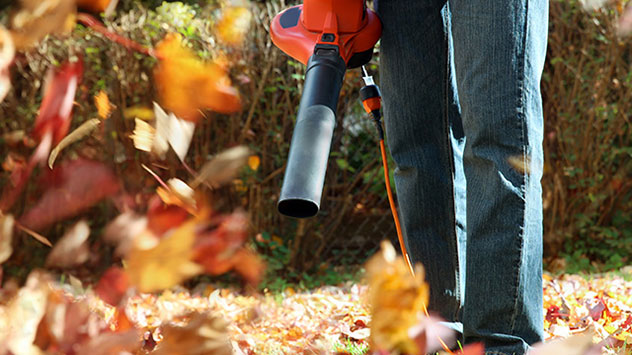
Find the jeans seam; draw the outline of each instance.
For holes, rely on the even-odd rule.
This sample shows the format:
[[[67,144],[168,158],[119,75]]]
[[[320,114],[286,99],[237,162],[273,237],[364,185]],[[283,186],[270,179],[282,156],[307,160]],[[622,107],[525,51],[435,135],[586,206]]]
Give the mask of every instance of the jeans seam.
[[[526,51],[528,32],[529,0],[525,0],[524,22],[522,30],[521,53],[522,58],[519,62],[519,68],[518,72],[520,76],[518,81],[519,89],[519,97],[517,105],[519,109],[518,113],[521,145],[522,152],[523,168],[522,172],[523,180],[522,193],[526,193],[524,190],[528,184],[527,149],[525,141],[526,107],[525,103],[526,99],[526,93],[524,80],[526,73]],[[521,271],[521,266],[524,255],[524,251],[526,211],[526,207],[523,203],[522,221],[518,243],[519,243],[518,263],[517,264],[518,269],[516,274],[514,304],[510,325],[511,333],[514,333],[518,314],[518,308]],[[526,195],[524,198],[526,204]]]

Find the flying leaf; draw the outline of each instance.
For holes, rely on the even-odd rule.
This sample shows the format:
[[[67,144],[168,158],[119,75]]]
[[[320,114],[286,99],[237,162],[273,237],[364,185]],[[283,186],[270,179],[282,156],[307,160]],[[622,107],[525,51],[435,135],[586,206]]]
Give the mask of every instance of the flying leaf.
[[[157,187],[157,194],[165,204],[179,206],[194,214],[196,209],[195,191],[180,179],[172,178],[166,182],[170,190],[168,190],[162,187]]]
[[[619,19],[618,27],[617,31],[618,35],[622,36],[626,36],[632,33],[632,5],[628,4],[624,12]]]
[[[11,86],[10,78],[9,73],[9,67],[13,60],[15,53],[15,49],[14,44],[12,38],[10,34],[4,27],[0,26],[0,103],[5,98]]]
[[[201,168],[200,173],[188,184],[194,189],[202,183],[206,183],[213,187],[218,187],[226,183],[230,182],[237,173],[244,165],[247,161],[250,153],[248,148],[242,146],[238,146],[226,150],[218,154],[214,157]]]
[[[189,320],[185,326],[178,326],[171,324],[167,324],[161,328],[163,339],[152,354],[159,355],[198,354],[233,355],[233,350],[228,333],[228,323],[220,317],[213,316],[207,313],[193,313],[188,316]]]
[[[80,9],[85,10],[89,12],[98,13],[105,12],[107,15],[113,12],[119,0],[78,0],[77,5]]]
[[[125,256],[131,250],[135,238],[146,230],[148,224],[147,217],[138,215],[132,212],[125,212],[117,217],[107,225],[103,234],[103,239],[107,242],[116,246],[115,255],[118,256]]]
[[[82,76],[83,70],[83,63],[81,59],[75,62],[66,62],[55,70],[49,70],[44,86],[43,100],[37,117],[34,124],[33,135],[37,140],[42,140],[48,132],[52,132],[53,136],[53,144],[59,143],[69,130],[72,110],[75,94]]]
[[[178,157],[183,161],[189,149],[195,128],[195,123],[179,119],[173,113],[167,114],[158,104],[154,102],[154,113],[156,121],[156,133],[153,142],[152,151],[159,156],[164,155],[170,145]]]
[[[123,109],[123,117],[126,119],[140,119],[144,121],[154,120],[154,111],[148,107],[140,106],[133,106]]]
[[[169,288],[178,284],[187,279],[200,273],[202,268],[191,261],[193,254],[192,250],[195,239],[196,220],[191,220],[161,239],[158,245],[152,248],[146,249],[136,246],[131,250],[126,259],[127,271],[131,284],[135,286],[142,292],[153,292]]]
[[[117,307],[129,288],[129,278],[123,269],[116,267],[110,267],[100,278],[95,288],[95,292],[102,300],[111,305]]]
[[[0,212],[0,264],[4,263],[11,255],[13,251],[12,246],[12,240],[14,221],[14,217],[11,215],[3,215]]]
[[[76,14],[75,0],[20,0],[21,8],[11,17],[10,24],[10,28],[17,50],[22,50],[34,45],[47,35],[53,33],[68,33],[74,26],[75,12]]]
[[[112,111],[112,105],[105,91],[101,90],[94,98],[95,103],[99,117],[103,119],[107,119]]]
[[[248,166],[249,166],[251,170],[256,171],[260,165],[260,158],[256,155],[250,155],[248,159]]]
[[[220,40],[231,45],[238,45],[242,43],[244,38],[248,31],[252,17],[251,13],[246,7],[235,7],[231,6],[223,9],[221,18],[217,24],[216,31]]]
[[[25,227],[19,223],[16,223],[16,227],[20,230],[22,231],[36,240],[45,245],[52,248],[53,246],[52,244],[47,238],[40,234],[30,229]]]
[[[192,214],[186,209],[178,205],[164,203],[159,196],[154,196],[149,202],[147,214],[147,229],[157,236],[161,236],[168,231],[180,226],[191,217]]]
[[[40,200],[19,219],[26,227],[36,230],[40,230],[60,220],[71,217],[95,204],[101,200],[116,193],[120,187],[117,179],[108,167],[99,162],[82,159],[79,159],[61,164],[49,173],[49,187],[43,194]]]
[[[236,90],[231,85],[229,78],[222,67],[213,63],[205,63],[199,60],[192,51],[183,46],[181,38],[178,34],[169,34],[156,46],[156,51],[160,60],[154,72],[159,95],[162,105],[177,116],[185,120],[196,122],[201,116],[200,109],[209,109],[222,113],[231,113],[239,110],[242,105]]]
[[[135,148],[142,151],[151,152],[154,145],[155,129],[148,123],[138,118],[135,118],[135,128],[130,138],[132,138]]]
[[[51,152],[49,156],[48,163],[49,168],[52,169],[57,156],[61,150],[91,134],[100,124],[101,120],[94,118],[85,122],[72,132],[68,135],[63,138],[59,143]]]
[[[370,343],[373,349],[382,349],[388,351],[403,352],[413,354],[419,354],[421,350],[416,342],[409,334],[409,330],[420,322],[418,315],[425,313],[426,307],[429,297],[429,287],[424,280],[424,270],[420,264],[416,265],[414,278],[410,273],[404,259],[396,256],[395,248],[387,241],[382,241],[381,250],[366,263],[366,275],[369,287],[368,298],[372,314]]]
[[[49,254],[46,260],[46,267],[70,268],[82,264],[88,260],[90,253],[87,241],[90,233],[90,229],[86,221],[82,220],[77,223],[69,230],[61,238],[55,245]]]

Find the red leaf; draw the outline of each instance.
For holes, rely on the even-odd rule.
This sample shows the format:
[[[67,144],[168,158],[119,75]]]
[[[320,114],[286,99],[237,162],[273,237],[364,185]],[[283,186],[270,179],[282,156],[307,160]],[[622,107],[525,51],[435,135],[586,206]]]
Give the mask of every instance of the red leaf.
[[[129,279],[124,270],[118,267],[110,267],[102,276],[95,288],[95,293],[105,302],[113,306],[117,306],[129,288]]]
[[[157,237],[161,237],[165,232],[171,229],[176,228],[192,216],[182,207],[175,205],[168,205],[162,202],[162,200],[157,196],[153,196],[149,203],[147,215],[147,228],[153,232]]]
[[[22,216],[20,222],[29,228],[36,230],[40,230],[58,221],[71,217],[92,206],[101,200],[117,192],[119,188],[119,183],[109,168],[99,162],[80,159],[62,164],[54,169],[48,177],[48,182],[51,186],[45,191],[38,203]]]
[[[68,132],[70,125],[70,121],[75,94],[82,76],[83,70],[83,63],[81,58],[75,62],[65,62],[58,68],[54,70],[50,70],[44,85],[44,96],[32,134],[36,139],[41,140],[50,131],[53,135],[53,144],[56,145]]]

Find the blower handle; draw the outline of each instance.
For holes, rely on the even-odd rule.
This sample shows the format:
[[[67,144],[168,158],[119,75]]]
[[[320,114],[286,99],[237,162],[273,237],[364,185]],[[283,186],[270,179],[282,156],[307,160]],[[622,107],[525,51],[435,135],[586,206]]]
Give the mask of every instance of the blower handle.
[[[305,218],[315,216],[319,210],[331,144],[336,121],[336,110],[346,68],[345,62],[341,57],[337,46],[318,44],[308,62],[305,76],[304,87],[293,134],[285,173],[278,206],[279,212],[284,215],[297,218]]]

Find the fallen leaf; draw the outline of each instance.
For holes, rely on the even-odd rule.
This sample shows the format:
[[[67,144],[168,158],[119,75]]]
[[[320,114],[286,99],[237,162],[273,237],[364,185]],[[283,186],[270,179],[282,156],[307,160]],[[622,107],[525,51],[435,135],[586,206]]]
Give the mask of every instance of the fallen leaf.
[[[567,355],[597,355],[601,354],[601,346],[593,343],[594,330],[590,330],[582,334],[578,334],[564,339],[558,339],[543,343],[535,344],[529,355],[558,355],[562,354]]]
[[[12,246],[12,239],[14,223],[14,217],[11,215],[4,215],[0,212],[0,264],[4,263],[11,255],[13,251]]]
[[[205,63],[199,60],[192,51],[183,46],[181,37],[177,34],[169,34],[155,47],[159,58],[159,63],[155,69],[154,74],[161,102],[164,107],[182,119],[195,122],[201,117],[200,109],[209,109],[222,113],[231,113],[240,110],[241,104],[237,91],[232,87],[229,79],[223,68],[213,63]]]
[[[77,355],[96,355],[127,354],[135,354],[141,343],[139,340],[141,336],[139,330],[135,329],[131,329],[120,332],[114,332],[102,333],[80,346]]]
[[[214,188],[218,187],[231,181],[238,172],[246,163],[250,154],[249,148],[242,146],[238,146],[226,150],[216,155],[200,169],[200,173],[188,184],[194,189],[201,184],[205,183]]]
[[[427,314],[426,307],[429,297],[429,286],[424,280],[424,270],[420,263],[416,265],[414,278],[410,273],[403,258],[397,257],[394,247],[387,241],[382,241],[381,250],[366,263],[366,275],[369,287],[368,298],[372,314],[370,343],[372,349],[380,349],[415,354],[419,354],[421,350],[416,342],[409,334],[409,330],[420,322],[419,314]]]
[[[246,7],[240,7],[230,6],[223,9],[221,17],[216,26],[216,32],[220,40],[231,45],[239,45],[243,42],[244,38],[248,31],[252,18],[251,12]]]
[[[126,259],[127,271],[131,284],[137,287],[140,292],[153,292],[169,288],[178,284],[187,279],[200,273],[202,268],[191,261],[193,254],[192,248],[195,241],[195,234],[196,220],[191,220],[161,239],[157,246],[147,249],[136,246],[131,250]]]
[[[28,277],[25,286],[20,289],[17,294],[9,303],[6,308],[7,319],[9,319],[8,332],[4,333],[7,349],[14,354],[37,354],[41,353],[33,344],[35,340],[38,326],[45,313],[47,298],[50,292],[50,288],[48,284],[51,280],[47,275],[40,271],[34,271]],[[0,334],[0,343],[3,343],[2,334]]]
[[[127,292],[129,288],[129,278],[123,269],[116,267],[110,267],[100,278],[95,288],[95,292],[102,300],[111,305],[116,307]]]
[[[90,253],[87,241],[90,233],[90,229],[86,221],[82,220],[77,223],[65,233],[59,241],[55,245],[49,254],[46,260],[46,267],[70,268],[82,264],[88,260]]]
[[[20,218],[20,222],[27,227],[36,230],[40,230],[60,220],[71,217],[95,204],[101,200],[116,193],[120,187],[117,179],[108,167],[99,162],[82,159],[77,159],[60,165],[50,172],[50,178],[49,185],[38,202]]]
[[[85,122],[72,132],[69,135],[65,136],[51,152],[48,159],[48,165],[51,170],[55,161],[58,155],[61,150],[91,134],[100,124],[101,122],[99,119],[95,118],[89,120]]]
[[[167,324],[161,328],[163,339],[158,345],[152,354],[161,355],[198,354],[229,355],[233,355],[233,348],[231,344],[227,329],[228,323],[220,317],[214,316],[207,313],[194,313],[186,317],[190,319],[185,326],[178,326],[171,324]]]
[[[43,99],[39,112],[34,124],[33,137],[40,141],[49,133],[53,133],[53,144],[59,143],[69,130],[72,110],[75,94],[82,76],[83,70],[83,61],[80,59],[75,62],[65,62],[58,68],[49,70],[44,86]]]
[[[0,26],[0,103],[5,98],[11,87],[11,83],[9,74],[9,67],[13,61],[15,53],[15,47],[12,38],[10,34],[4,27]]]
[[[10,29],[17,49],[22,50],[34,45],[47,35],[53,33],[57,34],[62,33],[68,33],[74,26],[74,22],[76,10],[75,0],[20,0],[21,8],[10,18]]]

